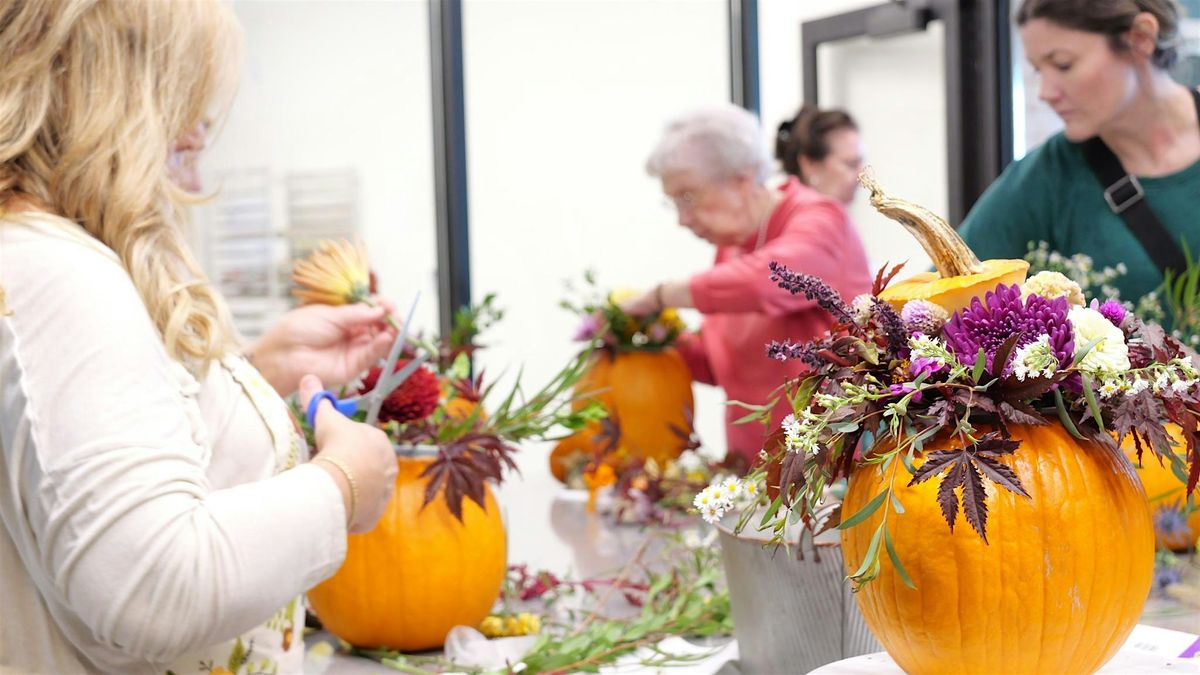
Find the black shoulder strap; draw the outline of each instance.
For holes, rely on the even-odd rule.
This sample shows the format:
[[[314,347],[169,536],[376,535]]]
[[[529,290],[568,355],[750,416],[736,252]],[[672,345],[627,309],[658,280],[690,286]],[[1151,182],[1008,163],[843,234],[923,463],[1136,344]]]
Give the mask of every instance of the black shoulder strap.
[[[1104,198],[1113,212],[1119,215],[1161,272],[1171,269],[1180,272],[1186,268],[1186,260],[1179,242],[1167,231],[1146,201],[1143,189],[1137,177],[1127,173],[1109,147],[1098,136],[1085,141],[1082,148],[1085,157],[1104,190]],[[1200,119],[1200,91],[1192,89],[1192,93]]]

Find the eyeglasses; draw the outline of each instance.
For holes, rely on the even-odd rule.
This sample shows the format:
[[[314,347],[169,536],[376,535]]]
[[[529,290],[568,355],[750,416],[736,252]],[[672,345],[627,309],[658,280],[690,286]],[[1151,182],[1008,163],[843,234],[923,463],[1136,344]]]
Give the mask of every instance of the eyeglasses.
[[[663,202],[664,207],[681,212],[691,212],[697,207],[703,195],[701,191],[693,191],[689,190],[681,193],[677,196],[668,195],[664,195]]]

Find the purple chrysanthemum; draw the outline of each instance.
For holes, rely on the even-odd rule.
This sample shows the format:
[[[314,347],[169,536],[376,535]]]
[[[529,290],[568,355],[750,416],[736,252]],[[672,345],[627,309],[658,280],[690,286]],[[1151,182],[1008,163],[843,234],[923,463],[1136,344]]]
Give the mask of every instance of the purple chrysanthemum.
[[[1110,299],[1101,304],[1094,298],[1091,303],[1090,308],[1097,311],[1115,326],[1120,327],[1126,315],[1126,309],[1119,301]]]
[[[1011,363],[1003,363],[998,370],[993,362],[997,350],[1012,334],[1021,333],[1013,351],[1034,341],[1044,334],[1050,336],[1050,345],[1063,368],[1069,364],[1074,352],[1073,331],[1067,318],[1069,305],[1064,297],[1048,299],[1032,294],[1022,303],[1020,285],[1000,286],[987,293],[983,302],[978,298],[973,299],[971,306],[954,314],[942,331],[948,346],[963,363],[973,363],[980,348],[985,351],[987,372],[1006,376],[1011,370]]]

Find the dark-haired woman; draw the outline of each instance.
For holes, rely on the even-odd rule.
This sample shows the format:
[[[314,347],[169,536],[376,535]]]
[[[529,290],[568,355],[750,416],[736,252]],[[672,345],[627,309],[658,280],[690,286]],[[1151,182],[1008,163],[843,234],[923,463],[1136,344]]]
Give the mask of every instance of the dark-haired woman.
[[[1157,288],[1163,280],[1162,262],[1182,241],[1195,255],[1200,249],[1200,94],[1173,81],[1167,71],[1177,58],[1178,8],[1169,0],[1024,0],[1016,18],[1026,54],[1040,78],[1039,96],[1062,118],[1066,129],[1009,167],[976,204],[963,225],[962,234],[981,258],[1018,258],[1026,254],[1028,242],[1044,241],[1062,254],[1084,253],[1092,258],[1097,268],[1125,263],[1128,273],[1114,282],[1124,300],[1135,300]],[[1117,178],[1100,178],[1093,166],[1102,161]],[[1162,232],[1157,244],[1147,240],[1149,230]]]
[[[835,109],[823,110],[806,103],[794,118],[784,121],[778,128],[775,145],[775,155],[786,172],[810,187],[844,204],[852,202],[858,187],[858,176],[863,167],[864,160],[861,139],[857,125],[847,111]]]

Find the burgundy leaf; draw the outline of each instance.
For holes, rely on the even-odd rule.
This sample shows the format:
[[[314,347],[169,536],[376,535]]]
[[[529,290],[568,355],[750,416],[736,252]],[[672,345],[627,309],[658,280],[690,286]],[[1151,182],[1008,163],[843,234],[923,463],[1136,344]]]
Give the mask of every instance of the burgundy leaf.
[[[782,501],[785,506],[790,505],[793,494],[803,488],[805,484],[804,470],[805,458],[804,453],[788,452],[782,461],[780,484],[780,491],[783,498]]]
[[[1030,496],[1023,487],[1016,473],[1009,467],[990,457],[979,455],[974,458],[975,467],[994,483],[1012,492],[1029,498]]]
[[[1152,450],[1160,457],[1172,452],[1170,439],[1163,425],[1162,407],[1148,388],[1132,396],[1123,396],[1117,406],[1117,410],[1112,416],[1113,425],[1118,434],[1119,439],[1122,443],[1126,435],[1133,433],[1138,453],[1141,462],[1142,440],[1148,441]]]
[[[958,498],[954,490],[964,482],[966,464],[959,462],[942,478],[938,491],[937,499],[941,507],[942,513],[952,533],[956,521],[958,510]]]
[[[960,389],[956,389],[953,395],[953,400],[963,405],[969,409],[975,409],[993,413],[997,412],[998,409],[996,403],[985,393],[969,391],[964,391]]]
[[[1195,489],[1200,478],[1200,446],[1193,444],[1190,449],[1189,454],[1190,467],[1188,476],[1188,480],[1184,494],[1190,495]]]
[[[996,457],[1013,453],[1020,445],[1020,441],[1002,438],[994,432],[984,435],[979,441],[967,450],[987,456]]]
[[[1018,424],[1034,426],[1048,425],[1048,421],[1042,416],[1031,406],[1019,401],[1001,401],[999,407],[999,413],[1008,421]]]
[[[1000,381],[995,390],[996,398],[1014,404],[1034,400],[1051,391],[1060,378],[1033,377],[1022,381],[1013,376],[1009,376]]]
[[[937,451],[929,454],[925,462],[913,475],[907,486],[912,486],[921,483],[938,474],[950,463],[962,457],[962,450],[952,450],[950,451]]]
[[[997,349],[994,355],[991,368],[991,372],[994,376],[999,377],[1004,373],[1013,350],[1023,335],[1023,332],[1017,331],[1008,337]]]
[[[930,416],[936,425],[944,427],[949,426],[952,416],[955,411],[954,403],[951,400],[943,398],[931,404],[926,414]]]
[[[966,479],[963,483],[962,502],[963,513],[967,520],[980,536],[986,545],[987,541],[986,533],[987,509],[985,501],[986,495],[981,475],[974,465],[968,466],[962,463],[966,474]]]

